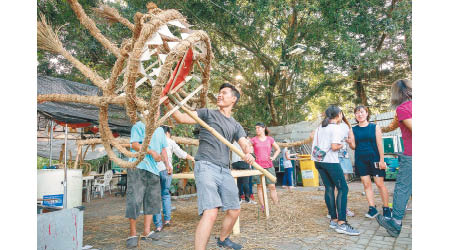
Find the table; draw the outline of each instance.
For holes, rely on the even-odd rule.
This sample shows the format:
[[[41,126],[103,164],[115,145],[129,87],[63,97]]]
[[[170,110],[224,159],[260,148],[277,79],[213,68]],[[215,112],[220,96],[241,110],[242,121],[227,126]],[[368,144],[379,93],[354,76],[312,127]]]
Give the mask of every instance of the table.
[[[94,179],[94,176],[92,175],[88,175],[90,176],[83,176],[82,178],[83,182],[86,182],[86,187],[87,191],[86,196],[86,202],[90,202],[92,186],[92,183]]]
[[[231,174],[234,178],[237,185],[237,178],[239,177],[254,176],[259,176],[260,178],[263,190],[263,197],[265,210],[266,218],[269,218],[269,204],[267,195],[266,190],[266,183],[264,174],[258,170],[231,170]],[[173,179],[195,179],[194,173],[192,172],[186,172],[188,173],[183,173],[173,174]],[[239,217],[233,227],[233,234],[235,235],[240,234],[240,226]]]

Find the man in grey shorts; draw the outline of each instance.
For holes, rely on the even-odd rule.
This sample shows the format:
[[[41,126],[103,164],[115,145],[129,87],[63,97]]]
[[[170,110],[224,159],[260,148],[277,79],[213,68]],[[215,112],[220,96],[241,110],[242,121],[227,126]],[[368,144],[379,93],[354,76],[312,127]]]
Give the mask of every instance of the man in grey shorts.
[[[126,242],[127,248],[133,248],[137,246],[138,240],[136,233],[136,221],[142,206],[144,211],[144,235],[143,240],[148,240],[154,238],[153,232],[149,231],[153,214],[159,214],[161,209],[161,201],[159,171],[157,167],[157,161],[164,161],[169,175],[173,171],[168,162],[167,154],[164,148],[168,146],[164,130],[160,127],[154,131],[144,159],[139,163],[135,169],[128,169],[127,174],[126,216],[130,222],[130,234]],[[142,143],[145,137],[145,124],[139,120],[131,129],[130,141],[131,147],[133,152],[139,151]],[[130,161],[135,161],[135,158],[130,158]]]
[[[195,250],[205,250],[220,207],[226,213],[220,234],[217,240],[217,244],[222,247],[226,247],[241,250],[242,246],[231,241],[229,236],[236,221],[240,213],[240,206],[239,202],[238,189],[230,170],[229,148],[207,130],[201,126],[199,136],[199,146],[198,151],[195,157],[196,162],[194,172],[196,183],[198,202],[198,213],[202,216],[195,232]],[[232,85],[227,82],[221,85],[217,100],[218,110],[207,109],[205,108],[197,110],[195,114],[213,128],[230,142],[237,141],[243,150],[245,156],[243,160],[250,164],[254,161],[248,141],[245,138],[245,132],[241,125],[231,116],[232,109],[238,101],[240,97],[239,91]],[[197,122],[186,114],[176,111],[173,115],[177,123],[188,124],[194,124]],[[171,104],[167,102],[165,104],[171,109]]]

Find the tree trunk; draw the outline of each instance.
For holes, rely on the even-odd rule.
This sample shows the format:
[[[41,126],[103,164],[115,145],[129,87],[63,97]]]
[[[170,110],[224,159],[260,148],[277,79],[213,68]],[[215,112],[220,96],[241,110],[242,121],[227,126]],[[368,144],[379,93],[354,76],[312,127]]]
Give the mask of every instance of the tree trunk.
[[[273,93],[274,92],[270,91],[266,93],[267,101],[267,103],[269,107],[270,114],[272,119],[270,123],[271,126],[278,126],[279,124],[278,118],[278,114],[275,108],[274,102],[274,98]]]
[[[362,83],[362,79],[361,74],[358,74],[357,78],[355,81],[355,90],[356,94],[355,105],[364,104],[362,105],[368,106],[368,104],[366,92],[363,84]]]
[[[279,71],[280,73],[279,69],[275,69],[273,74],[270,76],[269,83],[269,90],[266,94],[267,98],[267,102],[272,120],[271,119],[270,125],[274,126],[278,126],[279,124],[279,120],[277,111],[274,103],[275,95],[275,88],[278,83],[280,80]]]

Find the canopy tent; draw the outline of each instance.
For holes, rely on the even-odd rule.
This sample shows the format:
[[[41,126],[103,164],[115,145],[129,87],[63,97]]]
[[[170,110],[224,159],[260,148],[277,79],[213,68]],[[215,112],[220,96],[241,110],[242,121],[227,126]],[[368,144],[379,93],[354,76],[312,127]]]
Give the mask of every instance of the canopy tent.
[[[72,124],[78,124],[83,126],[98,125],[99,111],[96,106],[82,103],[50,102],[37,103],[37,111],[44,116],[55,121]],[[98,87],[91,85],[85,84],[48,76],[37,76],[37,94],[72,94],[90,96],[101,96],[102,92]],[[116,105],[109,105],[108,111],[109,117],[108,123],[111,130],[120,134],[129,136],[132,125],[129,120],[124,107]]]

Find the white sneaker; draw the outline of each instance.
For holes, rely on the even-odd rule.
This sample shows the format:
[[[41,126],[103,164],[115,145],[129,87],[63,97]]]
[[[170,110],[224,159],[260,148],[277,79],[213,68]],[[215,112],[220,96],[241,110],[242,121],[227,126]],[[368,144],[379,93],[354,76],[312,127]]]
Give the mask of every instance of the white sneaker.
[[[333,229],[336,229],[338,225],[338,223],[332,220],[330,220],[330,222],[329,227]]]
[[[355,236],[359,235],[360,233],[360,232],[351,226],[347,223],[342,223],[344,224],[338,225],[336,226],[335,231],[339,233]]]
[[[347,209],[346,214],[347,216],[352,217],[355,215],[351,210]]]
[[[327,218],[331,219],[331,218],[330,214],[327,214]]]
[[[250,199],[248,202],[248,204],[251,204],[255,205],[258,203]]]

